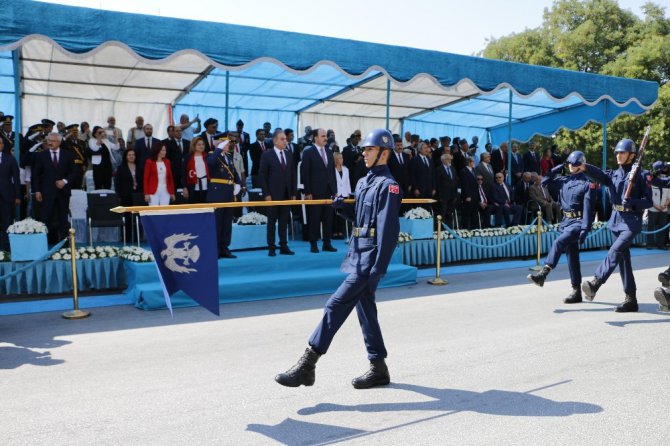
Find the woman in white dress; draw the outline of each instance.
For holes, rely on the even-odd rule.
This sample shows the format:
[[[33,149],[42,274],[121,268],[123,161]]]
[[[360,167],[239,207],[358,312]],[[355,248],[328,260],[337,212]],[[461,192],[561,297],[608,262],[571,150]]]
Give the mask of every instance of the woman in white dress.
[[[337,193],[339,196],[348,197],[352,195],[352,192],[350,182],[349,171],[347,167],[343,165],[343,155],[339,152],[334,152],[333,155],[336,174]],[[346,220],[336,215],[333,219],[333,238],[338,239],[344,238],[344,235]]]

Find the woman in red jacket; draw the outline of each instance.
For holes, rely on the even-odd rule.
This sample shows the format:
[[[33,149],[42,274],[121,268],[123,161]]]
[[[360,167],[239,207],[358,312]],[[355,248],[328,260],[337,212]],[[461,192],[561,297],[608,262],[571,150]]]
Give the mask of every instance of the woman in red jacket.
[[[183,195],[191,203],[206,203],[207,186],[209,178],[209,170],[206,162],[204,150],[205,149],[204,140],[200,137],[196,137],[192,139],[190,146],[190,155],[186,165],[186,169],[184,173],[185,177],[183,182],[186,186],[183,191]]]
[[[164,205],[168,205],[171,200],[175,200],[175,193],[174,184],[169,161],[166,157],[167,152],[165,146],[161,146],[157,149],[154,149],[150,155],[150,158],[146,160],[144,171],[144,190],[146,202],[151,206]]]
[[[546,148],[543,153],[540,163],[541,175],[544,176],[554,167],[554,162],[552,158],[552,152],[550,148]]]

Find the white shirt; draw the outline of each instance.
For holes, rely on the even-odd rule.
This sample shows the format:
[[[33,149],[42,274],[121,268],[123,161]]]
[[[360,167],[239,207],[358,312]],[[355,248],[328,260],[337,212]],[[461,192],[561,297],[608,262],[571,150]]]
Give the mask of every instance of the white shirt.
[[[157,188],[156,193],[163,192],[167,193],[167,183],[166,181],[167,171],[165,163],[162,161],[157,161],[156,166],[158,175],[158,184]]]
[[[200,181],[199,179],[206,177],[206,168],[204,158],[204,156],[194,155],[194,163],[196,175],[198,179],[196,183],[195,190],[207,190],[207,181]]]
[[[348,197],[352,193],[348,168],[346,166],[342,166],[342,170],[341,175],[336,168],[335,172],[337,187],[337,192],[339,196]]]
[[[274,150],[281,165],[283,159],[284,164],[287,165],[287,160],[286,153],[282,153],[287,149],[282,150],[278,149],[275,146]]]
[[[139,129],[135,127],[133,128],[132,128],[128,131],[127,142],[131,142],[133,143],[136,141],[145,137],[144,130],[141,128]]]

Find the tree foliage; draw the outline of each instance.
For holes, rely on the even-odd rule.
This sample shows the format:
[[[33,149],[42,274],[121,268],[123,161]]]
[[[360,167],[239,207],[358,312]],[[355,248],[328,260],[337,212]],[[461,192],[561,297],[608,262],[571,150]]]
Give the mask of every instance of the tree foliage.
[[[609,149],[621,138],[628,137],[639,142],[647,125],[652,125],[647,162],[651,164],[656,158],[670,160],[670,72],[670,20],[666,15],[665,8],[653,3],[646,3],[642,8],[642,19],[629,10],[622,9],[615,0],[556,0],[550,9],[545,9],[542,26],[499,38],[492,38],[481,53],[482,57],[596,73],[659,82],[659,99],[650,111],[641,116],[622,115],[607,126],[607,144]],[[560,130],[552,141],[562,147],[585,149],[591,162],[599,163],[602,150],[602,125],[592,123],[577,131]],[[545,144],[551,143],[549,138],[537,138]],[[608,162],[612,161],[612,152],[608,149]]]

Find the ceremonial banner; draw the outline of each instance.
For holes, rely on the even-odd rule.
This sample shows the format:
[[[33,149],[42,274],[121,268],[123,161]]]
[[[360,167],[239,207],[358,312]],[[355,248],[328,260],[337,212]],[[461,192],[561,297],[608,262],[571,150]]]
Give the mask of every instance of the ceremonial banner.
[[[140,213],[143,226],[157,265],[162,282],[167,306],[171,309],[170,296],[182,290],[188,296],[213,313],[219,315],[217,244],[215,229],[215,218],[213,209],[197,209],[178,213],[162,211],[154,212],[148,211]]]

